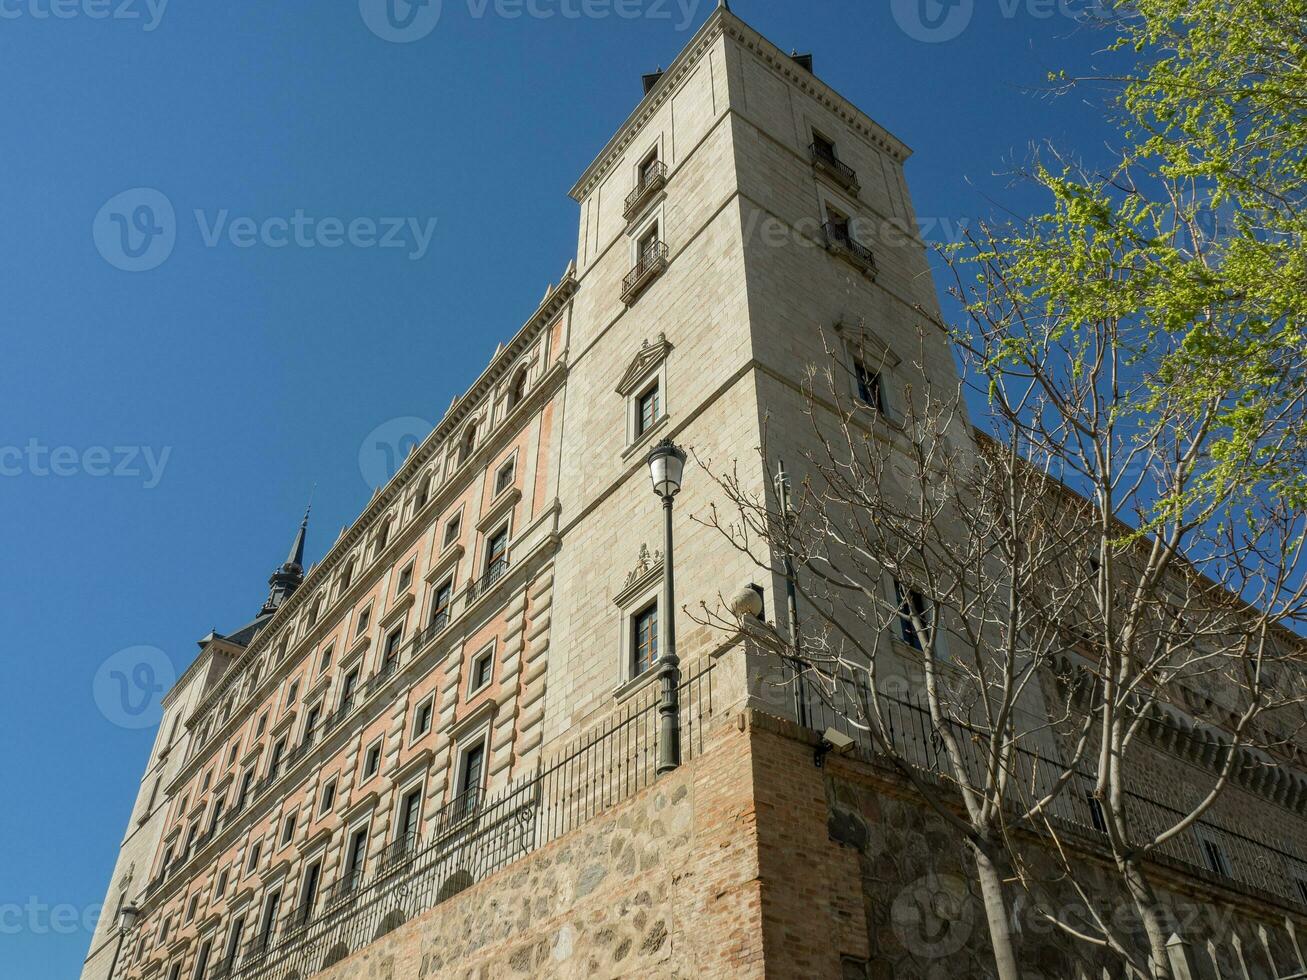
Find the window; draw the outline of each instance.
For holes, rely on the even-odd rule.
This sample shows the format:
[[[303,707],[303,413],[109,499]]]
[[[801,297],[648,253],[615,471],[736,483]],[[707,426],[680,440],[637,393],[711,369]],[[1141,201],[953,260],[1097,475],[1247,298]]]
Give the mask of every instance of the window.
[[[318,894],[321,877],[321,859],[310,864],[304,874],[303,883],[301,887],[300,901],[296,914],[296,920],[299,925],[308,921],[312,914]]]
[[[260,948],[267,948],[275,933],[276,921],[280,904],[281,890],[278,888],[271,891],[266,901],[258,939]]]
[[[225,894],[227,885],[229,878],[229,871],[225,868],[220,874],[217,880],[215,891],[215,900],[222,898]]]
[[[211,771],[206,771],[202,777],[201,793],[207,791],[211,783]]]
[[[407,591],[410,587],[412,583],[414,566],[414,562],[410,561],[400,572],[397,587],[397,594],[401,594]]]
[[[437,587],[433,595],[430,626],[438,631],[448,623],[450,614],[450,607],[452,599],[452,579],[448,579]]]
[[[359,677],[359,670],[356,666],[347,673],[342,684],[339,710],[343,712],[348,710],[352,705]]]
[[[295,703],[298,696],[299,684],[299,680],[297,679],[292,681],[289,687],[286,700],[286,705],[291,705]]]
[[[337,779],[333,778],[324,785],[321,795],[321,800],[319,808],[319,816],[327,814],[334,804],[337,785]]]
[[[354,570],[354,561],[350,560],[345,566],[341,574],[340,583],[337,594],[341,595],[349,588],[352,583],[352,579]]]
[[[369,628],[372,608],[370,604],[360,613],[356,626],[355,637],[360,636]]]
[[[481,653],[474,659],[471,670],[468,691],[469,695],[483,689],[490,683],[493,673],[493,662],[494,647],[492,646]]]
[[[472,423],[466,430],[459,447],[457,462],[460,464],[464,463],[472,454],[476,448],[477,436],[476,424]]]
[[[310,627],[316,624],[320,614],[323,600],[321,596],[317,596],[310,607],[308,618],[308,624]]]
[[[487,540],[485,560],[485,572],[488,584],[498,578],[507,567],[508,527],[504,526]]]
[[[639,240],[637,247],[637,267],[642,269],[654,264],[657,260],[659,252],[658,248],[660,243],[658,222],[654,222],[651,226]]]
[[[660,417],[660,393],[659,384],[657,380],[637,398],[635,434],[638,438],[654,426]]]
[[[411,739],[416,740],[430,731],[433,713],[434,696],[428,696],[415,710]]]
[[[657,147],[639,164],[638,176],[640,188],[645,188],[654,180],[658,173],[658,166],[659,160]]]
[[[1086,794],[1091,823],[1094,830],[1101,834],[1108,834],[1108,828],[1104,812],[1101,803],[1092,793]]]
[[[270,759],[267,777],[269,781],[275,780],[280,773],[282,761],[286,746],[286,740],[283,736],[274,745]]]
[[[1217,842],[1209,838],[1200,836],[1204,856],[1209,868],[1213,873],[1225,877],[1231,877],[1231,869],[1224,848]]]
[[[182,968],[182,962],[178,961],[172,965],[168,975],[168,980],[180,980],[180,976]]]
[[[228,935],[223,961],[226,968],[225,972],[229,975],[239,953],[244,923],[244,915],[235,918],[232,922]]]
[[[496,473],[494,485],[494,494],[497,496],[511,487],[514,481],[516,457],[512,457],[501,466]]]
[[[518,372],[509,393],[508,406],[510,411],[523,401],[525,397],[527,389],[527,370],[524,366]]]
[[[320,659],[319,668],[319,673],[325,673],[329,668],[331,664],[333,656],[333,645],[329,645],[323,649]]]
[[[836,152],[836,148],[834,142],[820,133],[813,131],[813,151],[816,156],[828,161],[833,162],[837,159]]]
[[[396,826],[396,842],[404,852],[412,850],[416,842],[420,821],[421,799],[422,787],[418,786],[409,791],[403,798],[400,809]]]
[[[483,740],[470,747],[464,754],[463,765],[458,787],[459,796],[464,799],[465,805],[469,806],[473,805],[481,785],[482,773],[485,752]]]
[[[652,667],[658,656],[658,608],[656,600],[632,616],[632,677],[640,676]]]
[[[879,411],[884,411],[882,382],[880,374],[871,370],[860,360],[854,360],[854,373],[857,399]]]
[[[302,745],[307,746],[312,745],[318,733],[317,728],[321,715],[322,707],[322,703],[320,702],[311,707],[306,714],[302,737]]]
[[[828,204],[826,208],[827,226],[828,231],[836,241],[846,243],[850,241],[849,217]]]
[[[1307,879],[1297,878],[1296,883],[1299,899],[1303,904],[1307,904]]]
[[[368,827],[361,827],[354,832],[349,841],[344,868],[344,890],[351,891],[359,884],[365,866],[367,845]]]
[[[235,764],[240,744],[238,740],[231,747],[229,753],[227,764],[229,768]]]
[[[266,729],[268,715],[266,711],[260,717],[256,726],[256,737],[261,736]]]
[[[895,592],[899,610],[900,634],[903,641],[915,650],[923,651],[930,637],[923,637],[917,629],[918,622],[928,630],[933,627],[931,611],[925,599],[917,590],[906,589],[895,579]]]
[[[385,521],[376,533],[373,555],[374,559],[380,556],[385,549],[389,539],[389,532],[390,528],[389,521]]]
[[[430,495],[431,477],[427,475],[420,483],[414,502],[413,508],[415,513],[423,508],[429,500]]]
[[[212,949],[212,940],[206,940],[200,948],[196,961],[195,968],[192,974],[192,980],[204,980],[207,971],[208,963]]]
[[[186,912],[183,920],[188,923],[193,921],[198,910],[200,896],[196,893],[190,900],[186,908]]]
[[[250,855],[247,864],[246,873],[252,873],[258,866],[259,860],[261,853],[261,842],[256,842],[251,846]]]
[[[161,944],[166,942],[168,938],[171,926],[172,918],[169,916],[164,918],[160,928],[159,937],[159,943]]]
[[[379,770],[382,748],[382,741],[379,737],[366,751],[363,766],[363,779],[369,779],[376,774]]]
[[[222,816],[225,804],[225,799],[222,795],[215,799],[212,811],[209,826],[208,833],[212,834],[218,829]]]
[[[280,842],[283,847],[290,843],[293,838],[297,822],[296,816],[292,814],[284,820]]]
[[[247,769],[243,774],[240,785],[235,806],[236,813],[243,810],[248,798],[255,773],[253,769]]]
[[[443,546],[447,548],[458,539],[461,528],[461,511],[456,514],[446,523],[443,538]]]
[[[403,637],[403,626],[397,626],[388,634],[384,647],[384,656],[382,671],[388,673],[394,670],[398,665],[400,654],[400,647]]]

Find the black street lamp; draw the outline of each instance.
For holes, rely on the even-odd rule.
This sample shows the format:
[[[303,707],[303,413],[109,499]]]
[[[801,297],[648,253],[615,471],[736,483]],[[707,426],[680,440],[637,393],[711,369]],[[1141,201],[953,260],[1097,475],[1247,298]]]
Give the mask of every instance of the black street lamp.
[[[118,928],[118,938],[107,976],[109,980],[113,978],[124,941],[126,936],[135,925],[138,915],[138,910],[134,905],[128,904],[121,908],[119,915]]]
[[[660,675],[660,686],[657,775],[661,775],[677,768],[680,764],[679,709],[680,670],[675,648],[674,573],[672,517],[673,500],[681,488],[686,454],[669,439],[664,439],[651,450],[647,458],[654,491],[662,498],[664,511],[664,538],[663,557],[664,579],[659,620],[661,624],[660,653],[656,667]]]

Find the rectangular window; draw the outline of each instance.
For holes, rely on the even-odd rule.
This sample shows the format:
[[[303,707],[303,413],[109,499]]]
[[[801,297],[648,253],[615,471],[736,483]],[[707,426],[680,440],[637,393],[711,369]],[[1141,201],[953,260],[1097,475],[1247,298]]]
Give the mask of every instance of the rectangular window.
[[[374,558],[380,556],[386,547],[389,539],[390,522],[382,523],[382,525],[376,535],[374,551]]]
[[[834,142],[814,130],[813,135],[813,151],[816,156],[828,161],[833,162],[837,159],[836,154],[836,148]]]
[[[350,840],[346,857],[344,879],[346,891],[352,891],[360,882],[365,866],[368,829],[364,827],[355,831]]]
[[[660,395],[658,382],[654,382],[637,400],[636,425],[636,437],[640,436],[653,427],[660,417]]]
[[[402,800],[396,831],[396,842],[404,852],[413,850],[416,843],[420,820],[421,798],[422,788],[418,786],[410,791]]]
[[[652,265],[656,260],[658,255],[659,235],[659,229],[656,221],[639,240],[637,254],[639,267],[644,268]]]
[[[1297,878],[1296,883],[1299,899],[1303,904],[1307,905],[1307,879]]]
[[[434,695],[421,702],[415,712],[411,739],[416,740],[430,731],[433,712]]]
[[[647,187],[655,177],[658,171],[658,165],[659,161],[657,147],[639,164],[639,186],[642,188]]]
[[[188,923],[193,921],[198,910],[200,896],[197,894],[192,897],[187,906],[184,921]]]
[[[397,587],[397,594],[401,594],[407,591],[412,583],[413,576],[414,562],[410,561],[401,571],[399,577]]]
[[[492,679],[493,669],[493,658],[494,650],[493,645],[477,656],[473,662],[469,682],[469,694],[479,691],[488,685]]]
[[[356,666],[347,673],[342,684],[340,706],[338,710],[342,711],[346,711],[352,706],[354,697],[357,687],[359,676],[359,670]]]
[[[918,622],[928,630],[933,627],[931,611],[925,599],[918,591],[905,588],[895,579],[895,591],[899,608],[900,634],[903,641],[915,650],[922,651],[930,637],[921,635],[917,628]]]
[[[1100,801],[1091,793],[1086,796],[1092,826],[1094,830],[1101,834],[1107,834],[1108,828],[1104,812]]]
[[[446,523],[443,538],[443,546],[448,547],[458,539],[461,529],[461,512],[453,517]]]
[[[234,918],[231,924],[226,945],[226,951],[224,955],[224,963],[226,967],[226,971],[229,975],[239,953],[244,924],[244,915]]]
[[[854,370],[857,396],[860,401],[878,410],[883,411],[883,400],[882,381],[879,373],[871,371],[861,360],[854,360]]]
[[[437,630],[441,629],[448,624],[452,599],[452,579],[448,579],[437,588],[433,594],[430,623],[431,627]]]
[[[159,939],[160,944],[165,943],[168,939],[172,920],[170,916],[164,918],[160,928]]]
[[[268,715],[266,711],[260,716],[256,726],[256,737],[261,736],[266,729]]]
[[[321,874],[321,861],[319,860],[310,865],[305,872],[301,890],[300,901],[296,916],[299,925],[308,922],[312,915],[315,907],[319,889]]]
[[[459,785],[459,795],[468,801],[474,801],[481,785],[482,771],[484,759],[484,742],[480,742],[466,750],[464,757],[463,768]]]
[[[255,842],[251,847],[249,858],[247,864],[246,874],[253,872],[258,866],[261,850],[261,842]]]
[[[219,796],[215,801],[210,820],[208,833],[211,834],[217,830],[220,824],[225,804],[225,797]]]
[[[496,580],[501,575],[507,566],[508,528],[503,527],[487,540],[485,560],[485,573],[487,580],[487,584]]]
[[[203,776],[201,787],[201,793],[207,791],[211,783],[211,771],[206,771]]]
[[[334,804],[337,785],[337,780],[333,778],[325,784],[322,791],[319,812],[320,816],[328,813]]]
[[[365,754],[363,769],[363,779],[368,779],[375,775],[379,770],[382,748],[382,740],[380,739],[369,746]]]
[[[331,664],[333,655],[333,645],[329,645],[323,649],[320,660],[319,669],[319,673],[325,673],[329,668]]]
[[[288,689],[286,704],[288,705],[292,705],[297,701],[299,686],[299,680],[297,679],[292,681]]]
[[[212,950],[212,940],[206,940],[201,946],[196,961],[195,968],[192,974],[193,980],[205,980],[209,960]]]
[[[253,769],[247,769],[242,777],[240,787],[237,795],[236,808],[236,812],[243,810],[248,800],[248,796],[251,788],[255,773]]]
[[[273,890],[267,898],[259,934],[259,947],[266,949],[275,934],[276,921],[280,905],[281,892],[279,888]]]
[[[837,241],[847,244],[850,240],[849,218],[841,212],[827,204],[827,228],[829,232]]]
[[[283,847],[290,843],[293,837],[296,826],[296,815],[290,815],[284,820],[280,844]]]
[[[403,626],[397,626],[387,636],[384,648],[384,658],[382,668],[383,673],[389,673],[397,668],[400,656],[400,647],[403,637]]]
[[[180,976],[182,968],[182,964],[180,961],[173,964],[168,975],[168,980],[180,980]]]
[[[229,876],[229,873],[225,868],[220,874],[217,880],[215,892],[215,900],[222,898],[225,894]]]
[[[1209,869],[1214,873],[1224,877],[1232,877],[1229,863],[1223,847],[1215,841],[1205,837],[1200,837],[1203,853]]]
[[[632,620],[632,677],[640,676],[652,667],[658,656],[658,607],[656,601],[635,614]]]
[[[318,733],[318,725],[321,718],[322,705],[320,701],[306,712],[302,740],[302,744],[306,746],[312,745]]]
[[[513,483],[515,472],[515,456],[502,465],[499,469],[496,474],[494,486],[494,492],[496,496],[502,493],[511,487]]]
[[[280,774],[282,761],[286,746],[286,740],[283,736],[274,745],[270,759],[267,777],[269,781],[275,780]]]
[[[370,624],[370,619],[372,608],[369,604],[360,614],[357,622],[355,636],[361,636],[367,630]]]
[[[238,741],[232,745],[229,754],[227,764],[229,768],[234,765],[236,761],[240,743]]]

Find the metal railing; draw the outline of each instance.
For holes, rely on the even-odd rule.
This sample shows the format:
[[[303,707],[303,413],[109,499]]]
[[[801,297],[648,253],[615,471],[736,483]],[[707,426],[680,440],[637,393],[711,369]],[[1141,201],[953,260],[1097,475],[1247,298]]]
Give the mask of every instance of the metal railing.
[[[481,578],[469,581],[465,589],[466,601],[470,602],[486,592],[506,574],[509,567],[507,556],[502,556],[489,564]]]
[[[669,259],[669,248],[665,242],[653,242],[641,248],[636,265],[623,279],[622,300],[628,303],[652,281],[666,269]]]
[[[852,238],[847,225],[828,222],[822,226],[830,248],[840,252],[866,271],[874,273],[877,269],[875,257],[871,249]]]
[[[1251,835],[1252,827],[1234,830],[1209,813],[1149,853],[1154,857],[1181,865],[1188,873],[1248,886],[1299,906],[1307,906],[1307,898],[1298,882],[1307,883],[1307,857]],[[902,699],[882,694],[878,700],[887,738],[895,754],[910,765],[945,782],[956,784],[953,761],[922,697],[914,695]],[[809,691],[807,709],[810,726],[819,732],[831,727],[850,736],[864,752],[874,756],[879,752],[863,720],[870,705],[865,686],[858,680],[823,685],[820,692]],[[1025,747],[1018,746],[1007,765],[1007,791],[1014,807],[1027,808],[1052,792],[1067,767],[1052,735],[1042,735]],[[1047,809],[1053,824],[1091,837],[1104,835],[1101,812],[1090,794],[1096,782],[1091,772],[1078,768]],[[1152,839],[1182,820],[1187,813],[1137,790],[1127,790],[1125,812],[1127,823],[1135,841]],[[981,787],[988,762],[988,738],[983,731],[958,719],[946,722],[966,756],[960,761],[968,780]],[[1217,846],[1225,867],[1209,853],[1207,843]]]
[[[257,936],[240,951],[229,975],[235,980],[289,980],[314,974],[544,845],[573,830],[655,782],[658,753],[658,690],[653,684],[645,694],[596,731],[578,738],[531,776],[488,800],[479,788],[455,797],[425,821],[426,838],[411,835],[391,844],[379,858],[369,880],[359,871],[344,877],[325,890],[313,913],[298,922],[299,908],[282,913],[287,923],[266,944]],[[705,726],[712,717],[714,660],[704,661],[680,685],[681,758],[687,761],[702,752]]]
[[[658,161],[641,172],[638,185],[627,196],[624,203],[623,216],[629,220],[638,212],[642,204],[660,188],[666,184],[668,171],[665,163]]]
[[[850,189],[859,187],[856,172],[837,158],[833,148],[828,145],[814,142],[809,148],[814,165],[833,176],[843,186]]]

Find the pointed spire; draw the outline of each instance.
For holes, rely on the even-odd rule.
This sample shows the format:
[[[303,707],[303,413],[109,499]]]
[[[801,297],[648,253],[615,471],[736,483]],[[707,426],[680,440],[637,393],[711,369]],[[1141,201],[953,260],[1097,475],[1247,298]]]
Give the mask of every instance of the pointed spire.
[[[723,10],[730,11],[731,9],[728,0],[719,0],[718,8]]]
[[[304,571],[303,564],[306,535],[311,505],[311,498],[296,534],[285,562],[274,571],[268,581],[270,592],[260,612],[260,616],[274,613],[287,598],[297,589],[304,579]]]
[[[304,550],[306,534],[311,508],[311,502],[306,509],[305,513],[293,542],[285,564],[303,568]]]

